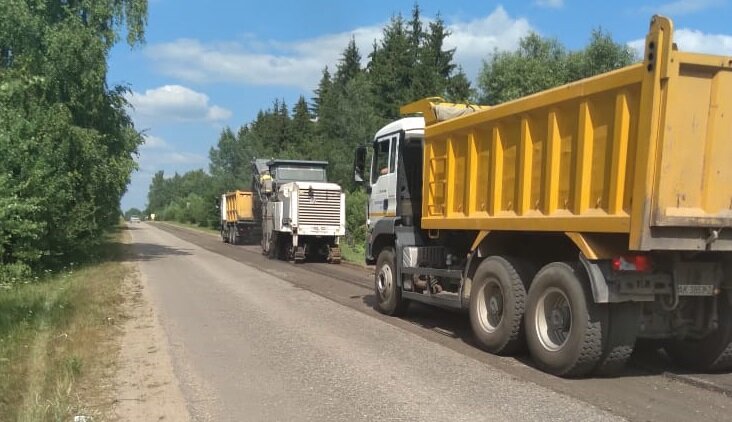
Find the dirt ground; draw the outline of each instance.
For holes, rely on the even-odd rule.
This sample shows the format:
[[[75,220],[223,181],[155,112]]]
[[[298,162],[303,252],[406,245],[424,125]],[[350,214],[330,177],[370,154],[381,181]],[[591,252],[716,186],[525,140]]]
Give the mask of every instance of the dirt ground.
[[[115,403],[112,410],[111,420],[129,421],[189,421],[190,416],[173,368],[167,339],[147,293],[147,283],[144,276],[135,268],[124,289],[128,319],[125,324],[118,361],[118,369],[114,381],[116,393]]]

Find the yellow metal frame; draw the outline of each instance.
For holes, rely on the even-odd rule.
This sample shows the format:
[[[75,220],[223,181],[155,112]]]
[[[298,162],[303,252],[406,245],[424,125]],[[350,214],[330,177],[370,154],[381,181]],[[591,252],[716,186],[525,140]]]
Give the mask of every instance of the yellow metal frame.
[[[428,98],[402,107],[403,114],[421,113],[426,117],[422,228],[429,229],[475,230],[485,233],[494,230],[546,231],[566,233],[582,249],[585,233],[625,233],[629,250],[647,250],[658,246],[650,228],[656,227],[732,225],[732,167],[725,163],[732,155],[732,58],[677,52],[672,42],[673,25],[669,19],[655,15],[651,23],[643,62],[493,107],[476,107],[476,112],[440,122],[433,111],[437,105],[448,105],[440,98]],[[694,157],[693,174],[686,181],[686,157]]]
[[[227,222],[233,223],[238,221],[247,220],[253,220],[253,192],[237,190],[235,191],[226,193],[226,202]]]

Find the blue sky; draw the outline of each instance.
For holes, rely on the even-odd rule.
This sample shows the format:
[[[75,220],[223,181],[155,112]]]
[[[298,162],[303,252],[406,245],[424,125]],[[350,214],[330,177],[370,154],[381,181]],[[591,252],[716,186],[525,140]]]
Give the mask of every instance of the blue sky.
[[[310,99],[325,65],[333,69],[348,40],[354,36],[365,59],[384,24],[397,12],[409,16],[414,0],[374,0],[366,2],[327,1],[218,1],[150,0],[146,44],[132,49],[126,44],[117,45],[110,56],[109,82],[127,84],[133,90],[128,99],[135,106],[131,113],[139,130],[145,130],[147,142],[141,149],[138,161],[140,165],[122,202],[122,208],[145,207],[148,186],[154,173],[163,169],[167,175],[197,168],[207,169],[208,148],[216,144],[219,132],[226,126],[237,128],[253,119],[259,110],[270,106],[275,98],[283,98],[291,107],[301,94]],[[657,12],[674,18],[677,42],[682,50],[732,55],[731,0],[590,1],[568,0],[536,0],[507,2],[454,0],[447,2],[421,0],[423,20],[432,19],[439,12],[453,33],[447,41],[448,46],[457,48],[456,59],[472,79],[493,50],[513,50],[521,37],[530,31],[557,38],[567,47],[575,49],[585,45],[593,28],[601,27],[611,32],[615,40],[635,46],[645,35],[650,17]]]

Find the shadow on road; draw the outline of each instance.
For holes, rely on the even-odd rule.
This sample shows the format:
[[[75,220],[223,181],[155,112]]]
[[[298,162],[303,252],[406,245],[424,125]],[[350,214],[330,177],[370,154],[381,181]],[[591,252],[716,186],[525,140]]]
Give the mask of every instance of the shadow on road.
[[[405,314],[400,319],[425,329],[433,331],[448,337],[456,339],[476,349],[480,349],[479,345],[475,342],[467,313],[449,310],[414,302],[411,302]],[[702,377],[719,376],[730,376],[729,371],[713,374],[706,374],[684,369],[673,363],[663,350],[660,343],[654,342],[639,341],[632,356],[625,368],[610,376],[605,375],[599,378],[617,378],[663,375],[674,378],[688,376]],[[509,357],[527,366],[535,367],[526,349],[525,352]],[[374,294],[362,296],[363,303],[373,308],[376,304],[376,299]],[[725,394],[732,389],[732,385],[723,387]],[[731,381],[725,379],[725,385]],[[598,375],[591,376],[598,379]],[[566,380],[570,383],[574,380]]]
[[[192,254],[189,250],[170,247],[162,245],[149,243],[136,242],[131,244],[123,243],[114,244],[113,247],[118,248],[122,251],[117,260],[137,262],[146,261],[150,261],[170,256],[187,256]],[[127,230],[138,230],[135,228],[131,228]]]

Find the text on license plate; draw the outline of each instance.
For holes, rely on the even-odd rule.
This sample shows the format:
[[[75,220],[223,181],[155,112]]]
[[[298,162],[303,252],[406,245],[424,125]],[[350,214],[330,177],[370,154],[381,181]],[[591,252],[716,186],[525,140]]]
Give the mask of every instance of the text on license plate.
[[[712,296],[714,293],[714,285],[697,285],[679,284],[678,287],[678,294],[681,296]]]

